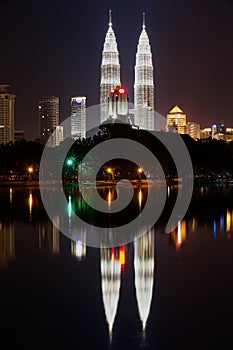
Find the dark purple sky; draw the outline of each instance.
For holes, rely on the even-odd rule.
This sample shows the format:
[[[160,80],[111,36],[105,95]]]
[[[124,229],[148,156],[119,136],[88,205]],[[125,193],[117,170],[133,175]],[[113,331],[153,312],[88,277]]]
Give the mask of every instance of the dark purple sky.
[[[233,126],[233,43],[233,5],[231,0],[153,0],[117,1],[107,0],[96,1],[60,0],[20,0],[9,0],[1,2],[0,13],[1,35],[0,70],[0,83],[10,83],[12,92],[16,94],[16,127],[25,129],[26,137],[35,139],[37,127],[37,101],[40,96],[59,95],[61,100],[61,121],[69,114],[70,96],[86,94],[88,107],[99,102],[99,85],[101,53],[108,22],[108,9],[113,8],[113,25],[117,38],[120,57],[122,82],[128,89],[131,102],[133,98],[134,69],[136,46],[141,29],[142,11],[146,11],[146,24],[152,47],[155,70],[156,96],[156,110],[165,115],[176,103],[188,114],[188,120],[196,120],[204,127],[213,122],[224,121],[226,125]]]

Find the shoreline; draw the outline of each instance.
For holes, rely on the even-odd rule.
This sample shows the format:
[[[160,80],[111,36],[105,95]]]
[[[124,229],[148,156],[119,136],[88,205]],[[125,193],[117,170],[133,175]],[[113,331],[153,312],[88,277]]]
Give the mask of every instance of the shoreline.
[[[60,183],[52,181],[51,182],[39,183],[39,181],[12,181],[0,182],[0,188],[4,187],[11,188],[23,187],[24,188],[33,187],[37,188],[41,186],[43,187],[45,186],[49,187],[54,186],[58,186],[62,185],[62,187],[91,187],[96,186],[100,187],[103,186],[107,187],[108,186],[112,186],[116,185],[119,181],[102,181],[100,180],[95,183],[88,182],[79,184],[75,182],[66,182]],[[202,179],[194,179],[194,185],[233,185],[233,180],[222,180],[218,179],[210,181],[210,179]],[[149,185],[158,184],[165,184],[164,180],[128,180],[134,186],[144,186],[148,183]],[[169,186],[178,185],[182,185],[182,181],[179,179],[169,179],[166,184]]]

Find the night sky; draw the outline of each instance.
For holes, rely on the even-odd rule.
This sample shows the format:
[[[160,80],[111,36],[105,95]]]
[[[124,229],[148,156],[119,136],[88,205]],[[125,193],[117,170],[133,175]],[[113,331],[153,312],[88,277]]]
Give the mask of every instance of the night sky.
[[[142,12],[146,11],[146,25],[152,48],[155,73],[156,94],[155,98],[156,110],[165,115],[176,103],[188,114],[188,120],[197,120],[203,128],[214,122],[224,121],[226,125],[233,126],[233,88],[233,4],[231,0],[161,0],[109,1],[39,0],[8,0],[0,3],[1,42],[0,65],[0,83],[10,83],[10,92],[16,93],[16,127],[25,129],[26,138],[34,139],[37,135],[37,101],[40,96],[55,95],[60,96],[61,120],[69,115],[70,96],[86,95],[88,107],[99,102],[99,89],[101,54],[105,35],[108,25],[108,8],[113,10],[113,26],[117,39],[120,53],[121,75],[122,83],[128,90],[131,103],[133,100],[134,70],[136,47],[142,24]]]

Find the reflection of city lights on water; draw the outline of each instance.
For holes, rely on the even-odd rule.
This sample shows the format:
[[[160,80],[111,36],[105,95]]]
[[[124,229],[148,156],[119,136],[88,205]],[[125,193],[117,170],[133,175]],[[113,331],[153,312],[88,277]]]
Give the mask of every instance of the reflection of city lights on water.
[[[139,209],[141,210],[142,198],[142,191],[140,188],[138,196],[139,205]]]
[[[68,200],[68,212],[69,220],[71,218],[72,212],[72,208],[71,195],[69,195]]]
[[[86,245],[83,243],[81,238],[79,238],[75,241],[71,241],[71,252],[74,257],[79,260],[84,259],[86,255]]]
[[[218,237],[217,236],[217,223],[215,219],[214,221],[214,225],[213,229],[214,233],[214,238]]]
[[[125,249],[124,247],[120,247],[119,256],[119,261],[121,265],[121,267],[124,267],[125,263]]]
[[[0,221],[0,270],[1,268],[5,268],[7,267],[10,260],[14,259],[15,255],[15,235],[14,224],[13,222],[7,223]]]
[[[225,231],[225,218],[224,214],[223,214],[220,219],[220,225],[221,231]]]
[[[182,236],[181,227],[181,223],[179,220],[178,224],[177,235],[177,241],[178,245],[181,245],[182,243]]]
[[[112,194],[111,196],[111,191],[109,188],[108,195],[108,209],[110,210],[111,209],[111,205],[112,197],[111,198]]]
[[[186,238],[186,221],[183,220],[178,222],[178,226],[177,229],[174,230],[171,235],[172,239],[175,244],[176,248],[178,248],[185,242]]]
[[[196,230],[196,225],[197,227],[196,221],[195,217],[194,219],[193,217],[192,224],[192,232],[195,232]]]
[[[31,222],[32,219],[32,213],[33,201],[32,192],[31,194],[30,192],[28,201],[29,209],[29,218]]]
[[[149,316],[152,298],[153,294],[154,274],[154,233],[150,231],[144,235],[134,242],[134,261],[135,281],[135,285],[137,302],[139,314],[142,325],[143,331],[145,331],[146,327],[147,320]]]
[[[231,212],[228,208],[226,216],[226,232],[229,232],[231,229],[231,223],[232,221]]]
[[[10,196],[9,201],[10,199],[10,204],[12,204],[12,196],[13,198],[12,193],[12,188],[10,188]]]

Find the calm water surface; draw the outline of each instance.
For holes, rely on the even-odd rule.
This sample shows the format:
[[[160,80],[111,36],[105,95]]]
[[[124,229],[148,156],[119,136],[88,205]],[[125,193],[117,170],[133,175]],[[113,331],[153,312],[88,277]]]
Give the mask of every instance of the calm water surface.
[[[124,247],[104,249],[85,247],[86,232],[81,227],[75,242],[71,241],[56,229],[46,215],[37,188],[0,188],[0,306],[1,314],[0,343],[1,349],[75,349],[80,350],[103,349],[233,349],[233,187],[225,186],[216,187],[195,187],[192,203],[185,218],[174,232],[165,235],[164,229],[169,211],[169,202],[166,212],[153,229],[140,239]],[[111,202],[114,197],[114,189],[102,189],[104,197]],[[76,202],[78,196],[77,190],[67,191],[67,195],[77,206],[82,204]],[[175,199],[175,189],[170,188],[170,203]],[[135,199],[135,205],[142,206],[139,192]]]

